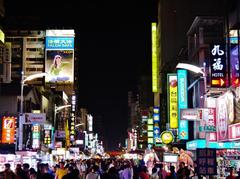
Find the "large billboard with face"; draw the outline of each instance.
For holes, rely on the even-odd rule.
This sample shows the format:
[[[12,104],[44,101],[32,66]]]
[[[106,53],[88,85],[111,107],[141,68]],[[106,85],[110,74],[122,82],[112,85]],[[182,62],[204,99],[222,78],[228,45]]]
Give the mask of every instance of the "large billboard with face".
[[[46,53],[46,57],[45,70],[48,74],[45,79],[47,83],[72,83],[73,81],[73,58],[74,54],[73,50],[47,50]]]
[[[46,47],[45,60],[46,58],[45,65],[45,71],[48,75],[45,78],[46,83],[55,84],[71,84],[73,83],[74,75],[74,39],[75,33],[74,35],[74,30],[47,30],[46,33],[46,44],[45,49]]]

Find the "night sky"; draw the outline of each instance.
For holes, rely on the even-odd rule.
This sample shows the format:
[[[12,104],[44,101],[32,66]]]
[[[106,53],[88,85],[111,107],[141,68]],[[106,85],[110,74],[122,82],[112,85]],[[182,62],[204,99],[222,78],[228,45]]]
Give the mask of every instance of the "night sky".
[[[5,29],[10,29],[20,25],[24,28],[45,29],[67,29],[71,28],[75,29],[76,35],[76,42],[79,70],[78,74],[80,88],[78,89],[80,106],[86,108],[92,116],[99,116],[103,119],[104,132],[104,136],[108,144],[108,149],[112,149],[116,148],[119,142],[124,143],[124,140],[127,135],[127,92],[136,89],[138,80],[140,76],[151,72],[151,61],[150,36],[151,28],[150,24],[156,14],[156,8],[153,8],[156,2],[147,0],[140,1],[136,0],[123,0],[119,1],[103,0],[83,0],[75,1],[71,0],[65,1],[50,0],[34,1],[27,0],[17,1],[7,0],[5,3],[6,12]],[[17,18],[19,20],[11,20]]]

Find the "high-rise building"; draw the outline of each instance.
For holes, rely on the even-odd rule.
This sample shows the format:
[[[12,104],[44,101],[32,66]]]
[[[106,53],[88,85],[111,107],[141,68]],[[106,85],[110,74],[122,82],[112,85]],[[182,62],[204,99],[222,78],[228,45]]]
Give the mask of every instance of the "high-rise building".
[[[12,54],[11,67],[11,73],[12,81],[15,81],[20,82],[21,78],[21,72],[23,71],[25,76],[29,76],[34,74],[43,73],[44,71],[44,67],[45,57],[44,52],[45,42],[44,40],[45,36],[45,32],[43,31],[17,30],[10,30],[6,32],[6,42],[10,43],[11,45]],[[43,84],[43,82],[41,78],[37,78],[39,79],[29,81],[28,83],[31,84],[37,84],[35,85]]]

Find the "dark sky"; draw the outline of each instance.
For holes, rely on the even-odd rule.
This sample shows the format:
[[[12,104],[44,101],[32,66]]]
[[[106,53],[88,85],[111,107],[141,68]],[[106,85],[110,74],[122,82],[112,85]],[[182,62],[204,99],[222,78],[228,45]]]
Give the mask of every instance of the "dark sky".
[[[27,28],[32,27],[41,29],[48,28],[56,28],[60,29],[67,28],[74,28],[76,33],[76,46],[78,51],[79,71],[78,75],[79,81],[79,104],[84,107],[94,116],[101,116],[104,124],[104,135],[109,144],[109,148],[113,149],[119,142],[123,143],[124,139],[127,135],[127,92],[136,88],[138,78],[141,74],[148,73],[150,69],[151,58],[149,58],[150,48],[150,23],[156,12],[153,8],[155,1],[145,0],[123,0],[119,1],[105,0],[83,0],[75,1],[71,0],[65,1],[51,0],[33,1],[27,0],[17,1],[5,0],[6,12],[6,19],[10,19],[17,16],[19,20],[10,21],[6,20],[6,29],[20,23]]]

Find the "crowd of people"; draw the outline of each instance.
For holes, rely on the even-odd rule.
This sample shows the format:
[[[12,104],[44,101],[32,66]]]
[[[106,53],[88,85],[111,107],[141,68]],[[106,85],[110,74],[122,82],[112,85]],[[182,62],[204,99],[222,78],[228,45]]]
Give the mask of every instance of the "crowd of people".
[[[117,159],[90,159],[86,160],[81,160],[77,161],[69,160],[58,162],[55,166],[50,166],[46,163],[38,163],[36,170],[26,163],[22,164],[17,164],[13,172],[9,163],[5,163],[5,170],[0,173],[0,179],[178,179],[201,178],[194,175],[194,172],[183,162],[180,163],[177,169],[172,165],[169,167],[170,171],[166,171],[163,163],[155,163],[152,171],[148,171],[148,170],[143,160],[133,161],[135,160]]]

